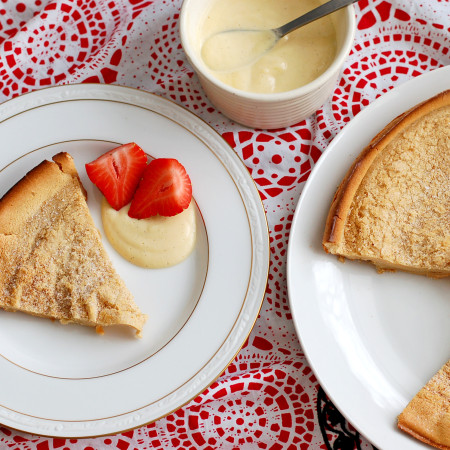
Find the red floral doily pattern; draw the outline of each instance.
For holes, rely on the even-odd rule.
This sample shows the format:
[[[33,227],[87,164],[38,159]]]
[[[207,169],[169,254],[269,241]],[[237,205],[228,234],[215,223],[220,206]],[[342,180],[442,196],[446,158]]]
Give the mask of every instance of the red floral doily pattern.
[[[314,420],[314,399],[292,374],[298,372],[302,373],[305,385],[315,385],[317,382],[309,367],[304,363],[300,362],[284,364],[270,362],[260,363],[243,361],[239,359],[229,367],[227,373],[215,383],[185,411],[169,416],[166,421],[159,421],[147,427],[149,436],[159,437],[160,448],[180,448],[215,449],[222,443],[230,448],[240,449],[245,448],[305,448],[313,442]],[[183,434],[180,438],[176,424],[180,425],[183,421]],[[317,448],[322,444],[316,441]]]
[[[138,0],[128,2],[95,0],[85,1],[45,1],[37,0],[33,2],[4,2],[3,8],[0,12],[0,41],[1,45],[0,72],[0,90],[5,97],[13,97],[31,90],[62,83],[85,82],[97,82],[112,83],[117,81],[118,69],[122,56],[122,49],[126,44],[133,22],[139,14],[150,2]]]
[[[361,11],[355,43],[331,102],[332,114],[327,115],[330,121],[329,126],[337,125],[341,127],[372,101],[402,82],[449,63],[450,59],[450,40],[448,31],[437,21],[442,19],[433,7],[411,10],[411,5],[399,2],[395,4],[382,0],[375,2],[363,0],[357,4]]]
[[[52,85],[79,82],[115,83],[147,90],[167,98],[188,108],[220,132],[246,165],[257,185],[266,210],[270,232],[271,262],[267,291],[261,312],[248,341],[235,360],[212,386],[186,406],[155,423],[119,435],[89,439],[53,439],[34,436],[0,426],[0,448],[36,450],[59,449],[93,450],[106,448],[127,449],[325,449],[345,443],[345,448],[372,449],[371,445],[341,416],[321,390],[306,360],[296,336],[289,308],[286,281],[286,252],[293,215],[304,184],[324,150],[344,125],[377,97],[408,79],[450,63],[449,47],[448,6],[439,0],[424,2],[400,0],[360,0],[356,6],[357,30],[354,44],[331,98],[310,118],[286,129],[268,131],[249,129],[231,122],[214,108],[206,97],[182,50],[178,29],[181,0],[27,0],[0,0],[0,100],[5,100],[28,91]]]

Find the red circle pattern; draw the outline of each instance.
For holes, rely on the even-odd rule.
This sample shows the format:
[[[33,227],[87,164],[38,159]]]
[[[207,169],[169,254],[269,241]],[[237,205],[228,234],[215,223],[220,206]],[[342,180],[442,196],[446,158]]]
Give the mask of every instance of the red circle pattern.
[[[178,23],[181,0],[46,0],[24,1],[2,0],[0,4],[0,98],[4,100],[46,86],[77,82],[115,83],[144,89],[170,99],[188,108],[220,132],[246,165],[256,183],[267,213],[270,235],[271,261],[267,291],[260,315],[248,341],[235,360],[212,386],[186,406],[155,423],[115,436],[91,439],[52,439],[34,436],[0,426],[0,447],[31,450],[116,448],[121,450],[150,448],[159,449],[327,449],[334,437],[329,431],[323,436],[318,424],[316,403],[319,385],[306,360],[296,336],[289,307],[286,283],[286,251],[293,214],[304,184],[323,151],[344,125],[375,99],[408,79],[450,63],[448,22],[444,23],[444,2],[437,0],[422,3],[403,0],[360,0],[356,6],[357,31],[353,47],[331,98],[311,117],[289,128],[269,131],[249,129],[233,123],[216,111],[203,93],[197,79],[183,54],[178,32]],[[359,448],[373,448],[362,436],[358,442]]]

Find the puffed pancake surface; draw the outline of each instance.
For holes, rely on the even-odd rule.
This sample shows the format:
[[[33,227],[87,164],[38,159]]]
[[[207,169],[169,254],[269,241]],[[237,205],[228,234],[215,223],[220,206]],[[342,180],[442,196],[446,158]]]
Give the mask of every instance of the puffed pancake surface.
[[[336,192],[328,214],[322,243],[325,251],[348,259],[372,261],[380,272],[387,270],[400,270],[440,278],[450,276],[450,89],[414,107],[396,118],[385,127],[356,158]]]
[[[104,326],[124,324],[133,327],[139,336],[147,316],[142,314],[135,303],[131,294],[115,270],[102,244],[100,234],[96,228],[86,202],[86,194],[71,156],[65,152],[53,156],[53,161],[45,160],[29,172],[2,197],[0,205],[0,308],[9,311],[17,311],[58,320],[63,323],[71,322],[94,327],[101,333]]]
[[[450,449],[450,359],[444,365],[416,395],[398,417],[398,427],[416,438],[428,444],[440,449]]]

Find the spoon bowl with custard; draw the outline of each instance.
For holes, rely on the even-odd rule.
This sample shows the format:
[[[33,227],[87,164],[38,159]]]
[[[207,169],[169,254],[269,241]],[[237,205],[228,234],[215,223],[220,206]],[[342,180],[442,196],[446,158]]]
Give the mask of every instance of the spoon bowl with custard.
[[[206,39],[202,46],[201,54],[203,59],[209,68],[215,71],[232,71],[253,63],[273,48],[280,39],[299,28],[358,1],[359,0],[331,0],[327,2],[279,27],[271,29],[246,29],[236,28],[217,32]]]

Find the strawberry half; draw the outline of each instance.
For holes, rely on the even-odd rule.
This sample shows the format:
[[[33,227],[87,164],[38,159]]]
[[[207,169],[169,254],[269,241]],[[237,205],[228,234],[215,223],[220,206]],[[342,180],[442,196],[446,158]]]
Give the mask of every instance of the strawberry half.
[[[135,143],[128,143],[109,151],[90,163],[86,164],[86,170],[89,178],[99,189],[103,194],[110,205],[116,210],[120,209],[131,201],[147,164],[147,156],[143,150]]]
[[[192,188],[191,181],[185,169],[176,159],[164,158],[159,158],[150,161],[144,172],[142,179],[135,193],[129,209],[128,215],[133,218],[142,219],[150,217],[158,214],[162,216],[173,216],[181,212],[189,206],[192,196]]]

